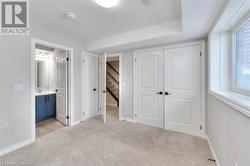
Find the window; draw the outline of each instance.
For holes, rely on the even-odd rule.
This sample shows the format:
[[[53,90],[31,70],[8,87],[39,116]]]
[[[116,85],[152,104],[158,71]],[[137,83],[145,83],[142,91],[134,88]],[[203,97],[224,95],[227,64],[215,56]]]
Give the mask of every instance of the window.
[[[234,5],[233,1],[225,8],[225,12],[218,18],[209,34],[208,42],[209,60],[209,94],[217,99],[249,117],[250,117],[250,12],[250,0],[248,1],[241,1],[238,6]]]
[[[250,19],[248,19],[248,20],[239,26],[233,33],[233,60],[233,71],[232,75],[233,81],[233,89],[243,92],[247,92],[249,95],[250,89]]]

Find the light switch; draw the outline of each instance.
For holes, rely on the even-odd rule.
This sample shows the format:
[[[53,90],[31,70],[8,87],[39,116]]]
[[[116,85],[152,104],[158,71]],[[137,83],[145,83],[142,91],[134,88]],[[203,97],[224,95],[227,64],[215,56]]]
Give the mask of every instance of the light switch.
[[[24,85],[22,84],[14,84],[14,91],[19,92],[23,92],[24,90]]]

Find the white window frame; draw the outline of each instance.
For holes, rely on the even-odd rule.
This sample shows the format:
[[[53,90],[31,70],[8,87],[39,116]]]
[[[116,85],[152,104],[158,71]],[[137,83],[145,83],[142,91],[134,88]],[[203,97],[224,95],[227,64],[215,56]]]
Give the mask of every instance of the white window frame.
[[[230,62],[231,60],[230,69],[230,86],[231,86],[230,90],[233,92],[238,93],[244,95],[250,96],[250,90],[248,90],[237,87],[236,82],[236,77],[235,73],[236,67],[236,56],[237,58],[236,51],[236,32],[241,28],[247,23],[250,21],[250,16],[248,16],[246,17],[237,23],[235,27],[231,30],[230,35],[231,44],[230,45]]]
[[[236,44],[232,42],[235,34],[232,33],[238,28],[244,25],[250,17],[250,0],[240,0],[239,3],[235,3],[232,1],[227,1],[224,8],[216,20],[209,34],[208,41],[208,51],[209,55],[208,60],[208,78],[209,82],[208,87],[208,93],[212,96],[231,107],[235,110],[240,112],[250,118],[250,95],[234,87],[234,66],[233,51],[235,51],[232,47]]]

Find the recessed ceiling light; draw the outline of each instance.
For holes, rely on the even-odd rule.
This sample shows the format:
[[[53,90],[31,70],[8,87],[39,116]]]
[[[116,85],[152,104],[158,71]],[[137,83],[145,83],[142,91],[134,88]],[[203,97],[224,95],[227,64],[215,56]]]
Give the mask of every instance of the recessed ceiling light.
[[[97,4],[105,8],[110,8],[116,6],[118,4],[119,0],[94,0]]]
[[[74,19],[72,20],[76,19],[76,15],[74,13],[70,12],[66,14],[66,17],[70,19]]]

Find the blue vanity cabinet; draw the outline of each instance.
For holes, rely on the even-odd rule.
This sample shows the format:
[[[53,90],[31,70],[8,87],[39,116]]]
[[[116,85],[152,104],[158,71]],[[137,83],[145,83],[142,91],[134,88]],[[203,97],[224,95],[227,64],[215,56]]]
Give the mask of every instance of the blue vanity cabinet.
[[[48,117],[55,117],[56,115],[56,95],[54,94],[50,94],[52,95],[48,95],[48,112],[47,113]]]
[[[56,116],[56,94],[52,94],[50,95],[46,95],[36,96],[36,122],[39,122]]]
[[[45,95],[41,96],[36,96],[36,122],[39,122],[46,119],[47,115],[47,106],[46,99],[47,99]]]

